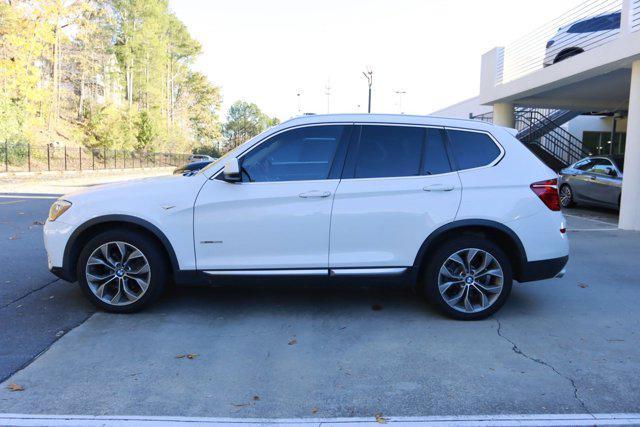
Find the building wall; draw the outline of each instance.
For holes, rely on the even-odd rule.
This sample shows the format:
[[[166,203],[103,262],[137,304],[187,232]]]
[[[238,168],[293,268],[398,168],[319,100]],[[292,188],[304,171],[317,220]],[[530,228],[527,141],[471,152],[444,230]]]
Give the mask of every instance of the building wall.
[[[461,118],[468,119],[470,113],[476,115],[492,111],[492,106],[481,105],[479,101],[479,97],[474,97],[433,112],[430,115],[449,118]]]

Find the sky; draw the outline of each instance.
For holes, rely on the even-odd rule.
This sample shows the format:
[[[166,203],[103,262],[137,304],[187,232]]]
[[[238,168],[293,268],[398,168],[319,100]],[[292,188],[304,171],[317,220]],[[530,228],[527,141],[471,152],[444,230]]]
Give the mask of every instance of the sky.
[[[254,102],[266,113],[284,120],[303,113],[335,113],[366,112],[368,86],[362,71],[373,70],[372,113],[427,114],[479,94],[481,55],[497,46],[504,46],[556,18],[585,0],[448,0],[200,0],[170,0],[170,8],[186,25],[192,36],[202,44],[203,52],[194,65],[196,69],[205,73],[211,82],[221,87],[223,102],[222,119],[231,104],[238,100]]]

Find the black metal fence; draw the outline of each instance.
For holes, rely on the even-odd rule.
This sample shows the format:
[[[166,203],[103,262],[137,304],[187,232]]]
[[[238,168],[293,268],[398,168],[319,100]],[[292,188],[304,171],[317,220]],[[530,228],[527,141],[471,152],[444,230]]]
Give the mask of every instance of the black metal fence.
[[[72,171],[111,169],[126,169],[156,167],[167,167],[176,166],[187,162],[190,154],[166,152],[143,152],[80,147],[57,147],[50,145],[35,145],[23,143],[5,143],[0,145],[0,172]]]

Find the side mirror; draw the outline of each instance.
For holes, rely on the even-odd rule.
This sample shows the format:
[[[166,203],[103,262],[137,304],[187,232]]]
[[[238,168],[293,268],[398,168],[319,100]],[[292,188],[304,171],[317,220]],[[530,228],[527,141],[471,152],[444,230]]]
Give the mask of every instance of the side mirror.
[[[239,163],[238,159],[234,157],[230,159],[225,165],[223,171],[223,176],[225,181],[230,182],[239,182],[242,180]]]

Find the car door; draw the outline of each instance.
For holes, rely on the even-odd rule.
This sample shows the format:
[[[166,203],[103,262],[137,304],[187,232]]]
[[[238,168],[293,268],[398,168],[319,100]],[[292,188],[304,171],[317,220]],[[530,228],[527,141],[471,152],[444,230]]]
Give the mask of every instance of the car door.
[[[565,180],[571,187],[573,192],[573,196],[576,201],[589,200],[590,188],[591,183],[593,180],[593,174],[588,171],[596,164],[595,159],[588,158],[576,163],[573,168],[571,168],[565,176]]]
[[[328,265],[329,229],[331,208],[346,150],[346,145],[352,126],[343,124],[330,124],[299,127],[281,132],[259,143],[239,158],[242,174],[242,182],[229,184],[220,175],[206,182],[195,203],[194,234],[198,270],[226,270],[231,274],[251,274],[258,270],[294,270],[302,274],[326,274]]]
[[[458,175],[452,168],[446,151],[444,130],[440,128],[399,125],[363,124],[354,129],[355,136],[349,150],[344,172],[335,196],[331,223],[329,264],[332,274],[352,274],[366,267],[369,272],[384,274],[393,272],[412,265],[420,246],[431,231],[454,218],[460,202],[461,187]]]
[[[591,184],[592,189],[591,194],[592,198],[597,202],[615,206],[618,205],[621,183],[620,173],[610,160],[603,158],[600,164],[594,166],[590,171],[595,178]]]

